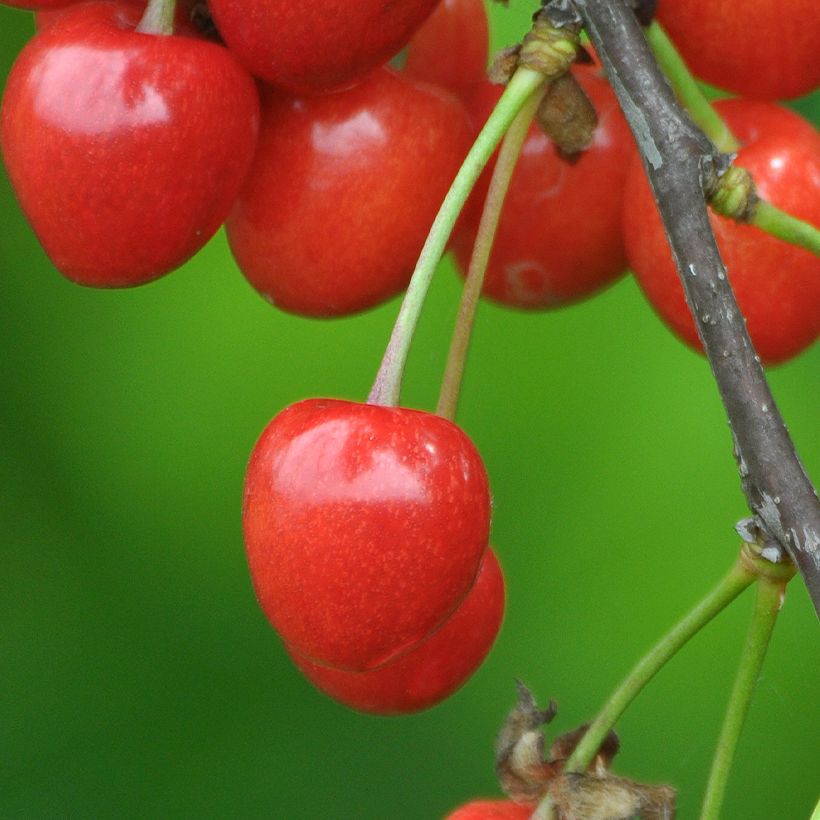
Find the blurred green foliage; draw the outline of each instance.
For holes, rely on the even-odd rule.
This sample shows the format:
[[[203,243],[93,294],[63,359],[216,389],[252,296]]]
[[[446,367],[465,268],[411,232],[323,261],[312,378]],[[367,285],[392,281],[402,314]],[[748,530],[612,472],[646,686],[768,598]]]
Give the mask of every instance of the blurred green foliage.
[[[347,818],[435,819],[471,796],[497,794],[492,765],[493,736],[513,698],[515,676],[560,705],[556,731],[586,721],[642,652],[725,571],[739,547],[732,525],[745,514],[724,416],[707,364],[666,333],[628,277],[594,300],[557,312],[524,315],[484,304],[479,315],[460,419],[486,458],[495,492],[494,540],[507,574],[509,601],[505,628],[488,662],[462,691],[437,709],[399,720],[353,714],[314,691],[292,667],[254,600],[243,555],[239,513],[245,458],[266,421],[290,401],[319,394],[364,399],[395,315],[397,302],[352,319],[321,323],[287,316],[266,305],[238,275],[221,234],[184,269],[141,290],[106,292],[77,288],[55,273],[26,225],[4,175],[0,178],[0,396],[0,818]],[[817,796],[820,650],[815,616],[799,581],[791,586],[730,781],[726,818],[808,818]],[[748,593],[670,664],[621,721],[618,773],[680,788],[680,817],[695,817],[752,601]],[[405,395],[410,406],[433,407],[458,293],[458,280],[445,263],[436,281],[412,357]],[[772,385],[808,470],[820,477],[820,345],[771,374]],[[0,75],[3,79],[32,29],[31,15],[0,7]],[[511,9],[493,8],[495,47],[508,43],[525,28],[533,4],[519,0]],[[800,104],[803,114],[820,115],[817,96]]]

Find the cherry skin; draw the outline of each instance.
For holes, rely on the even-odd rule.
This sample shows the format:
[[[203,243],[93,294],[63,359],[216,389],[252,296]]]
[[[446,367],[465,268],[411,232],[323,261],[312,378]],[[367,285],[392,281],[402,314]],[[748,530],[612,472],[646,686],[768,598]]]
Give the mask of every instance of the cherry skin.
[[[488,540],[490,501],[486,472],[475,446],[457,426],[439,416],[414,410],[315,398],[288,407],[270,422],[254,448],[247,471],[243,517],[246,547],[252,579],[261,607],[290,650],[314,662],[354,672],[373,669],[402,655],[424,640],[455,611],[474,583]]]
[[[419,80],[433,83],[460,92],[485,79],[489,47],[489,24],[483,0],[441,0],[435,10],[410,41],[404,70],[407,75]]]
[[[508,800],[479,800],[465,804],[447,816],[444,820],[529,820],[535,810],[535,806],[518,804]]]
[[[436,0],[325,0],[210,0],[209,7],[222,37],[230,48],[254,75],[295,94],[310,94],[348,87],[399,51],[434,8]]]
[[[563,158],[555,146],[537,125],[532,124],[511,180],[485,278],[483,293],[491,299],[516,308],[539,309],[559,306],[584,298],[609,284],[625,271],[626,260],[621,233],[621,205],[627,170],[635,150],[633,140],[611,88],[595,66],[574,67],[573,72],[594,104],[599,120],[592,146],[572,159]],[[466,273],[494,161],[483,174],[454,235],[453,246],[460,269]],[[466,102],[477,123],[483,123],[500,94],[500,89],[486,82],[476,87]]]
[[[442,701],[462,686],[480,665],[490,650],[500,628],[504,609],[504,580],[498,560],[491,549],[486,550],[476,582],[460,606],[439,629],[413,650],[393,662],[368,672],[348,672],[314,664],[292,652],[292,658],[297,666],[315,686],[336,700],[352,708],[369,713],[386,715],[405,714],[425,709]]]
[[[820,40],[820,16],[816,0],[782,0],[776,3],[769,0],[708,0],[658,0],[657,15],[693,72],[706,81],[744,96],[770,100],[791,98],[810,92],[820,84],[820,60],[817,53]]]
[[[27,10],[54,9],[65,7],[78,2],[78,0],[3,0],[2,4],[14,8]]]
[[[268,89],[263,91],[260,142],[254,165],[227,224],[228,239],[238,265],[251,284],[272,303],[288,311],[311,316],[338,316],[365,309],[394,295],[406,286],[435,214],[470,144],[470,125],[462,104],[448,92],[413,81],[381,68],[360,85],[338,94],[299,99]]]
[[[759,229],[710,213],[710,219],[728,275],[757,353],[765,364],[774,364],[788,360],[810,345],[820,334],[820,260],[810,252],[770,236]],[[735,164],[752,172],[761,196],[784,210],[815,225],[820,225],[820,136],[810,125],[792,112],[771,103],[738,99],[717,102],[717,109],[743,144]],[[695,349],[702,350],[647,182],[638,160],[631,169],[626,191],[623,221],[628,257],[638,282],[655,310],[676,334]]]
[[[175,9],[175,34],[194,36],[202,36],[200,32],[191,21],[192,10],[197,0],[178,0]],[[36,6],[34,14],[36,31],[40,31],[73,11],[73,6],[88,0],[71,0],[73,5],[61,5],[57,7]],[[147,0],[100,0],[105,2],[123,4],[134,7],[140,15],[145,12],[147,5]]]
[[[43,247],[59,271],[77,283],[99,287],[121,287],[145,283],[179,266],[203,246],[225,219],[252,160],[258,128],[258,97],[252,78],[223,47],[197,38],[136,33],[139,12],[131,5],[87,4],[77,7],[34,37],[23,50],[10,74],[3,101],[0,135],[5,163],[17,197]]]

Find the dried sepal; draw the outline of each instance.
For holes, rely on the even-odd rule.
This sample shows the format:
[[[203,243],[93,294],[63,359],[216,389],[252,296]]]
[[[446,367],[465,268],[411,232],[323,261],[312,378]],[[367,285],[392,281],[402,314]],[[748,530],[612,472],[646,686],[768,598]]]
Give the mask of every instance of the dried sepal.
[[[506,718],[496,741],[496,770],[502,790],[515,802],[537,802],[546,791],[546,785],[556,772],[553,766],[544,759],[545,739],[540,727],[554,718],[557,712],[557,705],[552,700],[546,710],[539,709],[530,690],[517,680],[518,701]]]
[[[647,786],[607,773],[564,773],[554,778],[550,784],[549,791],[553,803],[556,820],[632,820],[638,816],[646,820],[674,820],[676,813],[676,791],[668,786]]]
[[[571,156],[587,148],[592,142],[598,122],[596,111],[582,87],[571,73],[566,73],[553,81],[549,86],[537,110],[535,118],[542,130],[547,134],[563,153]]]
[[[563,763],[569,758],[588,729],[590,724],[583,724],[582,726],[557,738],[553,743],[550,749],[549,756],[550,761],[554,763]],[[620,749],[620,741],[614,730],[610,730],[602,742],[587,771],[601,772],[609,769],[613,759]]]

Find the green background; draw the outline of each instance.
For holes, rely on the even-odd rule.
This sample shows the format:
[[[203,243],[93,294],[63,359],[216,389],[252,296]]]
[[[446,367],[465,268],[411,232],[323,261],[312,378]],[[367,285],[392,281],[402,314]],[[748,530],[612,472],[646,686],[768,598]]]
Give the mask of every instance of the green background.
[[[543,702],[555,697],[561,708],[553,729],[566,730],[588,720],[639,654],[720,577],[738,551],[733,523],[745,515],[726,423],[707,364],[666,333],[628,277],[592,301],[557,312],[523,315],[484,304],[479,315],[459,419],[486,458],[494,492],[493,539],[506,571],[509,599],[505,626],[489,659],[466,687],[444,704],[421,715],[386,720],[352,713],[315,692],[292,667],[254,600],[244,559],[239,514],[245,460],[261,428],[285,404],[312,395],[365,398],[396,312],[398,302],[350,319],[321,323],[277,313],[251,290],[232,263],[221,234],[185,268],[145,288],[110,293],[74,287],[55,272],[32,236],[2,175],[0,189],[0,818],[436,818],[472,796],[497,794],[492,765],[493,736],[514,698],[513,678],[525,680]],[[730,781],[726,818],[807,818],[818,795],[819,653],[817,621],[798,581],[791,586]],[[680,818],[695,817],[752,601],[748,593],[665,669],[621,721],[617,772],[647,782],[668,782],[680,788]],[[820,345],[770,373],[773,389],[809,472],[820,477]],[[447,263],[438,275],[410,363],[405,403],[430,408],[434,403],[458,292],[458,281]],[[32,28],[29,14],[2,8],[0,12],[0,76],[4,77]],[[493,9],[496,48],[523,31],[533,4],[518,2],[511,10]]]

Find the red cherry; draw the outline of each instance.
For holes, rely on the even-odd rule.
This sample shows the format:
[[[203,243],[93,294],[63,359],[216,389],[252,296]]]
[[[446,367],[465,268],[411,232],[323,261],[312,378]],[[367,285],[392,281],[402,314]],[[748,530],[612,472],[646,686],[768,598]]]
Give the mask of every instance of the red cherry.
[[[465,434],[451,422],[435,415],[407,409],[329,400],[308,400],[288,407],[270,422],[253,450],[247,473],[243,517],[246,545],[252,578],[262,609],[291,650],[317,663],[353,671],[371,670],[414,648],[451,615],[471,589],[487,545],[490,510],[488,481],[480,456]]]
[[[471,802],[462,806],[447,816],[444,820],[529,820],[535,810],[534,806],[518,804],[507,800],[480,800]]]
[[[437,0],[325,0],[210,0],[209,7],[222,37],[252,73],[279,87],[297,94],[307,94],[347,87],[398,52],[433,9]]]
[[[820,84],[820,60],[817,55],[820,44],[820,16],[816,0],[745,0],[741,2],[733,0],[659,0],[657,15],[694,73],[706,81],[745,96],[772,100],[796,97],[811,91]]]
[[[337,94],[297,100],[269,89],[263,92],[263,112],[259,146],[254,165],[227,224],[230,246],[244,275],[267,299],[287,311],[314,316],[332,316],[352,313],[383,301],[406,286],[430,226],[468,148],[470,137],[469,121],[461,103],[445,91],[415,82],[382,68],[358,86]]]
[[[38,5],[35,10],[35,28],[38,32],[60,19],[68,13],[72,13],[76,5],[84,0],[70,0],[74,5],[61,5],[57,7]],[[200,32],[191,22],[191,11],[197,0],[178,0],[175,11],[175,34],[181,35],[201,36]],[[140,15],[144,13],[147,5],[147,0],[104,0],[104,2],[113,2],[134,7]]]
[[[626,268],[620,221],[622,194],[630,159],[635,154],[633,139],[611,88],[595,67],[575,67],[573,71],[597,110],[599,121],[592,146],[570,161],[562,156],[551,141],[536,124],[531,127],[512,177],[485,278],[483,294],[503,303],[520,308],[537,309],[562,305],[593,294],[621,275]],[[454,235],[453,245],[460,268],[466,272],[494,160],[485,172]],[[485,83],[476,87],[467,103],[477,122],[483,122],[500,95],[498,87]]]
[[[134,30],[140,15],[132,5],[82,4],[33,38],[23,50],[10,74],[3,102],[0,138],[6,167],[23,210],[53,263],[65,276],[81,284],[103,287],[129,286],[147,282],[181,265],[213,235],[228,213],[252,159],[258,126],[258,98],[254,83],[226,49],[201,39],[138,33]]]
[[[710,213],[710,220],[739,305],[747,320],[748,330],[760,358],[768,364],[786,361],[811,344],[820,335],[820,260],[810,252],[781,241],[752,226],[744,225]],[[716,107],[743,144],[735,163],[751,172],[762,197],[788,212],[815,225],[820,225],[820,135],[796,114],[774,104],[737,99],[718,102]],[[637,279],[653,307],[672,330],[695,349],[702,350],[666,240],[665,234],[640,163],[636,161],[631,169],[626,191],[623,225],[628,256]]]
[[[470,86],[485,79],[488,59],[489,41],[489,25],[483,0],[441,0],[432,14],[412,38],[409,44],[404,72],[415,79],[434,83],[455,91],[464,91]]]
[[[486,657],[500,628],[504,609],[504,581],[500,566],[492,549],[486,550],[476,582],[460,606],[441,627],[417,647],[393,662],[368,672],[348,672],[314,664],[293,653],[291,658],[314,685],[336,700],[355,709],[376,714],[401,714],[422,710],[442,701],[463,685]]]
[[[14,8],[29,10],[50,9],[62,8],[78,2],[78,0],[3,0],[2,4]]]

